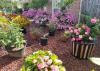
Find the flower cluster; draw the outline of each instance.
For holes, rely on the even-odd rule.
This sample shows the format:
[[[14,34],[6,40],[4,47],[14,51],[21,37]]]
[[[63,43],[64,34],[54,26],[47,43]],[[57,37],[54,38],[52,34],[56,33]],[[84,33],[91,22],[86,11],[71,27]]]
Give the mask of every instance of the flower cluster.
[[[86,24],[78,24],[75,28],[71,27],[69,27],[69,31],[72,38],[72,41],[83,42],[88,43],[89,42],[93,42],[97,35],[98,35],[99,31],[98,23],[96,18],[94,18],[90,20],[90,23]]]
[[[44,25],[49,22],[50,17],[50,13],[47,11],[40,9],[35,10],[37,9],[29,9],[28,11],[24,11],[22,15],[32,19],[33,23],[33,24]]]
[[[36,15],[37,11],[38,10],[32,9],[27,10],[29,11],[23,11],[22,15],[28,17],[28,18],[32,18]]]
[[[24,71],[24,70],[27,71],[67,71],[64,69],[66,68],[62,66],[62,61],[58,59],[58,57],[54,54],[50,52],[52,51],[42,51],[40,50],[34,53],[33,54],[33,55],[28,56],[25,60],[24,66],[23,66],[21,70]]]
[[[60,13],[62,12],[56,12],[53,18],[57,26],[57,29],[65,29],[69,26],[73,26],[75,21],[74,16],[73,15],[68,13],[62,13],[64,12]]]

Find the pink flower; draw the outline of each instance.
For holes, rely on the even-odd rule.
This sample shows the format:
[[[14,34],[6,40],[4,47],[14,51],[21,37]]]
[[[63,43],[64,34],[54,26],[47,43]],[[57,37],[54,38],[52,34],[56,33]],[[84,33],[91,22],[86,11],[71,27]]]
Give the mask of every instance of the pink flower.
[[[86,27],[86,31],[85,33],[87,36],[90,32],[90,28],[88,27]]]
[[[85,32],[86,35],[89,35],[89,32]]]
[[[74,28],[70,26],[69,25],[69,30],[72,30]]]
[[[73,30],[68,31],[71,33],[73,33]]]
[[[38,69],[40,70],[44,68],[46,66],[42,63],[38,64],[37,65]]]
[[[78,41],[82,40],[82,38],[76,38],[76,41]]]
[[[97,22],[96,16],[95,18],[91,19],[91,23],[94,24]]]
[[[78,29],[74,29],[74,33],[77,35],[79,35],[80,31]]]
[[[72,38],[71,41],[75,41],[75,38]]]

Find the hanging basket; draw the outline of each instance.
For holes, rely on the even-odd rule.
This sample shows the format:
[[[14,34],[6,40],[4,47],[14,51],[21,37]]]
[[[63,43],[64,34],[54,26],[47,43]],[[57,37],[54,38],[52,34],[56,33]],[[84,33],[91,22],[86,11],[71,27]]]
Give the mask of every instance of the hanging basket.
[[[76,42],[72,42],[72,54],[77,58],[82,59],[86,59],[91,56],[92,53],[95,46],[95,44],[93,43],[84,43]]]

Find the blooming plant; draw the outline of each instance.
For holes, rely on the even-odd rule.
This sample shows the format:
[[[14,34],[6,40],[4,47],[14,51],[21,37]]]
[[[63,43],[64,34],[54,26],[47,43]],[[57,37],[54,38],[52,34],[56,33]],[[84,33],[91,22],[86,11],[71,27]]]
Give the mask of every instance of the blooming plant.
[[[54,54],[50,52],[52,51],[44,51],[38,50],[40,51],[35,52],[31,55],[26,58],[24,64],[24,65],[21,70],[22,71],[67,71],[64,69],[66,68],[62,66],[62,61],[58,59],[58,57]]]
[[[34,9],[29,9],[28,11],[24,11],[22,15],[32,19],[33,23],[33,24],[44,25],[48,23],[49,22],[50,14],[49,12],[41,9],[36,9],[38,10]]]
[[[30,18],[34,18],[32,17],[36,16],[37,10],[33,9],[29,9],[28,11],[23,11],[22,15],[27,17]]]
[[[69,27],[70,34],[72,38],[72,41],[81,42],[87,43],[91,43],[95,40],[93,39],[97,39],[96,38],[99,33],[99,28],[98,24],[99,26],[97,19],[96,18],[92,18],[89,22],[91,23],[82,24],[78,24],[75,28],[71,27]]]
[[[73,26],[75,21],[74,18],[75,17],[71,14],[66,13],[56,12],[53,18],[54,19],[57,26],[57,29],[65,29],[69,26]]]

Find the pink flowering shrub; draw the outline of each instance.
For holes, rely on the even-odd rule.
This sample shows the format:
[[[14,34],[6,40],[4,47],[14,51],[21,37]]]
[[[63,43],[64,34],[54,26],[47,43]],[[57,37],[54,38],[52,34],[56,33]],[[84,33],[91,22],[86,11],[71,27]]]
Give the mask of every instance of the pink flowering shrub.
[[[51,16],[51,12],[50,14],[48,11],[41,9],[36,9],[38,10],[34,9],[30,9],[27,11],[23,11],[22,15],[28,17],[26,18],[30,18],[33,22],[31,23],[39,25],[44,25],[48,24],[49,21]]]
[[[75,24],[75,16],[74,18],[73,14],[60,12],[56,12],[54,15],[53,19],[54,19],[56,26],[57,24],[57,29],[64,29],[64,30],[68,28],[70,26],[76,25]]]
[[[22,71],[66,71],[65,67],[63,66],[62,65],[62,61],[57,58],[59,57],[54,54],[50,52],[52,51],[44,51],[38,50],[40,51],[35,52],[31,55],[27,57],[26,58],[23,66],[21,70]]]
[[[73,14],[61,12],[55,12],[55,13],[53,16],[52,13],[49,11],[48,11],[41,9],[36,9],[38,10],[34,9],[30,9],[27,11],[23,11],[22,15],[32,19],[33,20],[33,24],[42,25],[40,24],[44,25],[42,24],[47,24],[51,21],[53,21],[54,25],[55,23],[57,27],[57,29],[64,29],[64,30],[70,26],[71,26],[75,25],[76,21],[76,18]]]
[[[88,23],[84,24],[77,24],[76,27],[69,27],[69,31],[72,39],[72,41],[81,42],[88,43],[89,42],[93,42],[93,41],[97,36],[99,33],[99,28],[98,24],[99,26],[97,19],[95,18],[93,18],[89,21],[91,22],[87,24]]]

